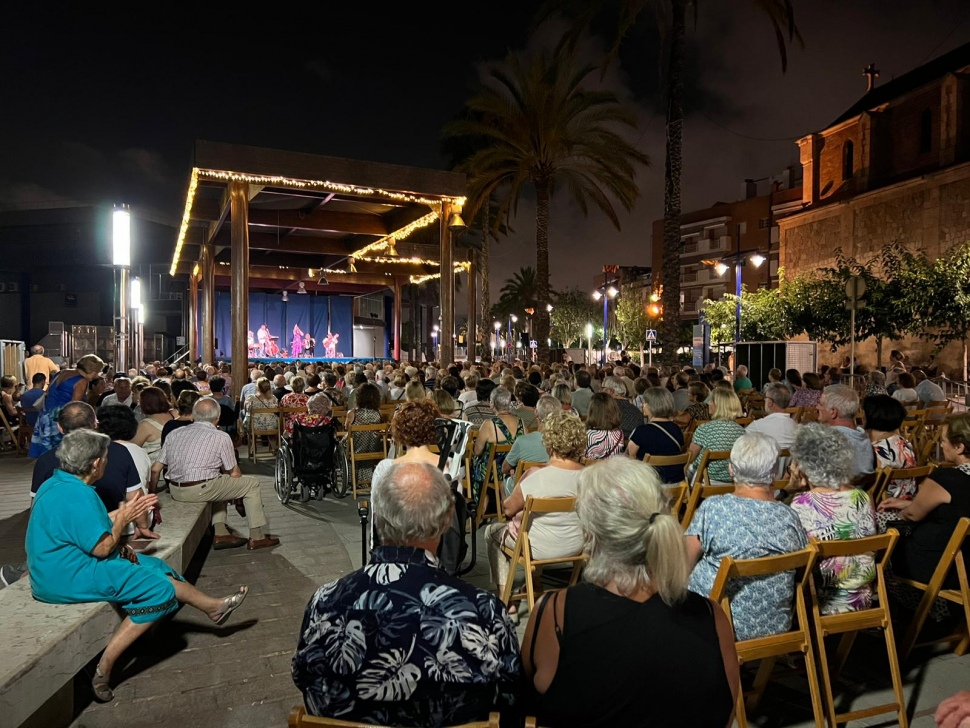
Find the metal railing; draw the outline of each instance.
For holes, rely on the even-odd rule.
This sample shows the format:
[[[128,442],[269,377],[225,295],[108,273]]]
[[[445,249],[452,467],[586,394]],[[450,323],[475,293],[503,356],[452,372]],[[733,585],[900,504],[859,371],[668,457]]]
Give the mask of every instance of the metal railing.
[[[189,356],[189,347],[186,345],[179,349],[163,362],[164,366],[168,367],[173,366]]]

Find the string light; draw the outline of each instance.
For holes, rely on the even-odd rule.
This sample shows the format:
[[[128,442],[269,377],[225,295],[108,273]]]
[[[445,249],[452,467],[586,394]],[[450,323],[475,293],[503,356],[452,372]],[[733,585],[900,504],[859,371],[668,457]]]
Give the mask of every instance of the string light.
[[[435,279],[440,278],[440,273],[435,273],[418,276],[413,275],[408,278],[411,284],[420,284]],[[470,267],[471,263],[467,262],[459,262],[454,264],[454,271],[457,273],[463,271],[467,271]]]
[[[181,251],[188,228],[198,182],[199,168],[193,167],[192,169],[183,216],[173,258],[172,264],[170,270],[170,275],[174,276],[176,273]]]
[[[354,258],[360,259],[369,252],[377,252],[385,249],[390,255],[396,255],[395,244],[411,235],[414,231],[428,226],[440,218],[440,203],[435,203],[432,207],[438,208],[394,232],[360,249],[353,254]]]
[[[239,181],[251,184],[288,187],[300,189],[322,189],[337,193],[385,197],[393,201],[425,204],[433,208],[433,212],[376,242],[364,247],[359,253],[381,250],[406,237],[416,230],[432,223],[439,217],[442,201],[447,200],[459,207],[463,207],[466,201],[466,197],[451,197],[429,198],[410,193],[396,192],[378,188],[361,187],[322,180],[305,180],[280,176],[258,175],[193,167],[184,210],[183,217],[170,271],[170,275],[176,275],[177,268],[190,220],[199,178],[222,181]]]

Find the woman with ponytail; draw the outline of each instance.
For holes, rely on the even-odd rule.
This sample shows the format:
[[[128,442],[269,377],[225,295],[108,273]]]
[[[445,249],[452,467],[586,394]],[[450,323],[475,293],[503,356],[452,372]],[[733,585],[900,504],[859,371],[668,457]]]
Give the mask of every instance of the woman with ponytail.
[[[523,667],[534,688],[534,705],[527,706],[540,725],[553,727],[578,725],[593,727],[729,726],[733,718],[734,697],[739,686],[739,668],[730,626],[719,605],[686,589],[690,570],[682,528],[669,511],[666,495],[655,469],[639,461],[616,457],[587,466],[579,476],[577,511],[589,558],[582,583],[544,596],[536,605],[523,640]]]

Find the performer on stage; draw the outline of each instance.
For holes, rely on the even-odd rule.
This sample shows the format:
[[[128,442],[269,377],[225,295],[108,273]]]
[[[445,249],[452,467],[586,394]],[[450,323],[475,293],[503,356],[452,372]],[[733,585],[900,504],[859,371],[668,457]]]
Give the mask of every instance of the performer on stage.
[[[339,334],[332,333],[328,330],[327,336],[323,342],[326,357],[333,358],[337,357],[336,348],[339,337]]]
[[[306,357],[312,357],[314,354],[315,344],[315,340],[308,331],[304,336],[303,347],[303,352]]]
[[[259,353],[260,356],[264,357],[268,356],[268,346],[270,342],[270,333],[267,324],[265,323],[257,330],[257,337]]]
[[[303,332],[296,323],[293,328],[293,336],[291,344],[291,356],[298,359],[301,355],[303,347]]]

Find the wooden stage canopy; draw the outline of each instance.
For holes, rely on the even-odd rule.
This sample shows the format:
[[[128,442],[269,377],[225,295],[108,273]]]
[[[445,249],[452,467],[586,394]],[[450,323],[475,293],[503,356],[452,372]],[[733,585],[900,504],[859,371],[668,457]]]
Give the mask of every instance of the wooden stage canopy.
[[[394,356],[400,358],[401,285],[441,277],[441,359],[451,361],[454,357],[454,338],[443,333],[454,330],[454,275],[441,275],[444,270],[467,271],[474,282],[474,255],[456,262],[455,239],[465,228],[461,216],[466,190],[465,175],[452,172],[197,140],[186,196],[185,209],[172,260],[171,275],[189,275],[190,343],[192,360],[197,359],[195,323],[201,289],[203,361],[214,361],[214,292],[217,287],[231,290],[233,363],[247,361],[248,295],[251,290],[303,290],[359,295],[391,288],[394,293]],[[470,327],[473,331],[475,285],[469,285]],[[233,376],[233,393],[245,383],[244,376]]]

